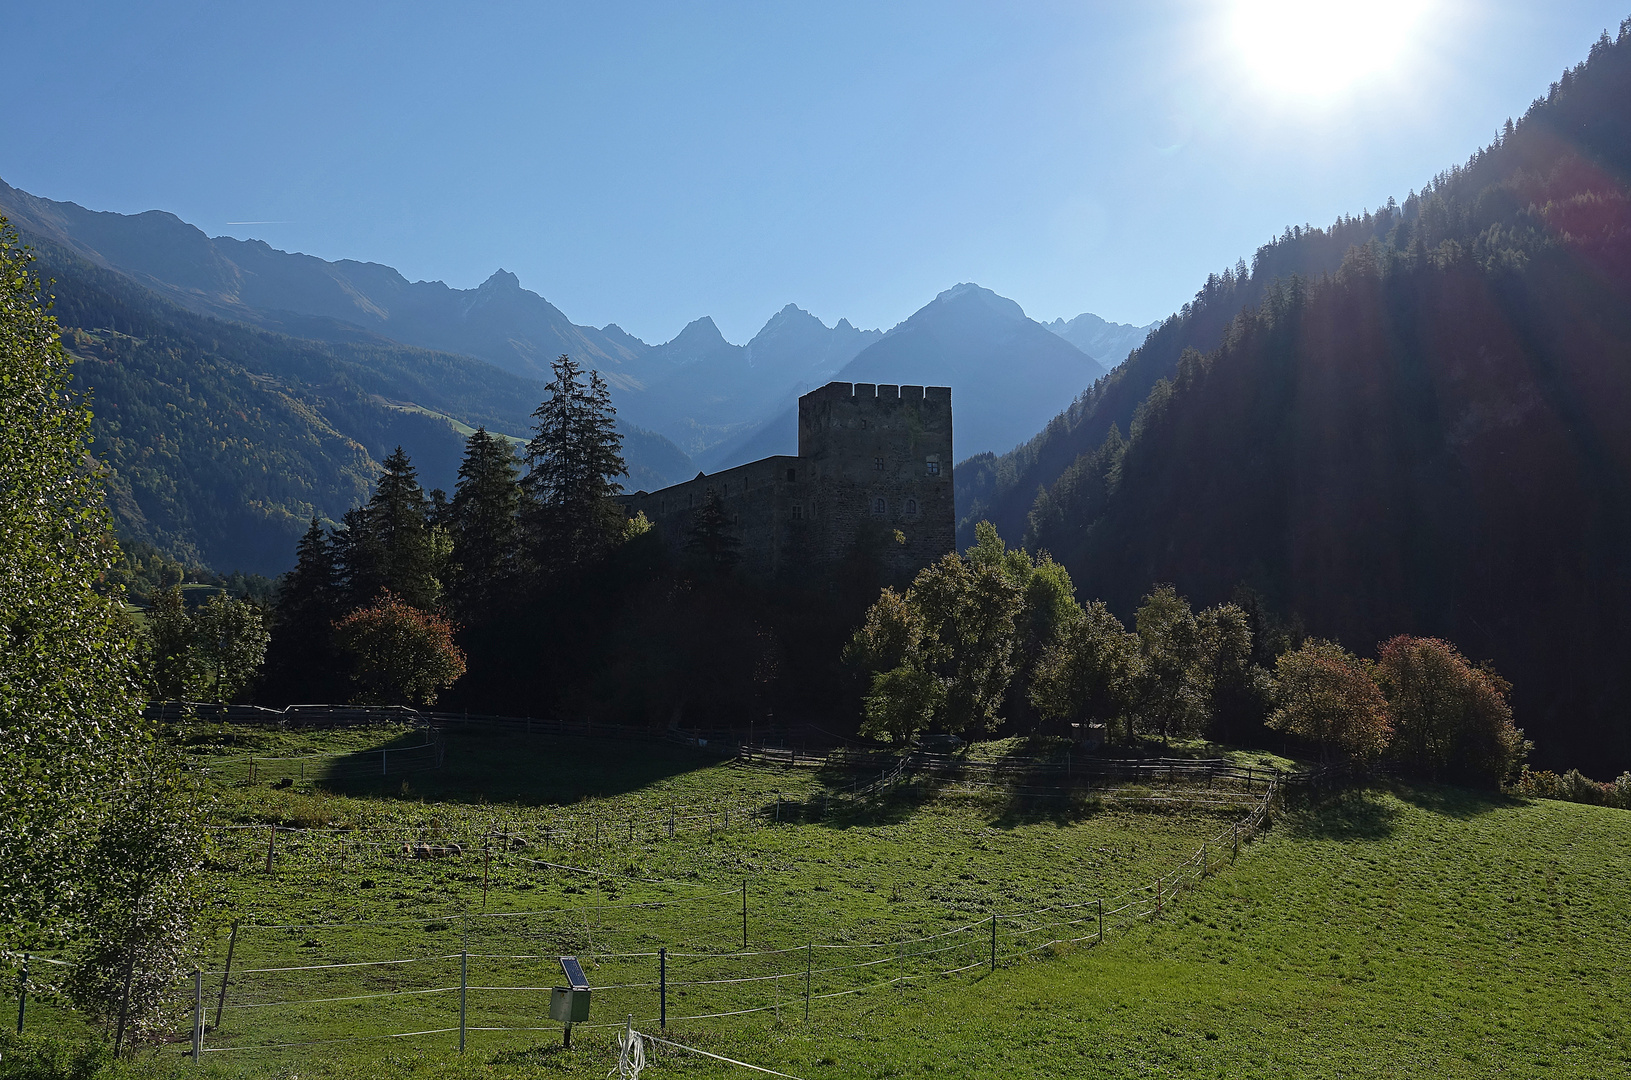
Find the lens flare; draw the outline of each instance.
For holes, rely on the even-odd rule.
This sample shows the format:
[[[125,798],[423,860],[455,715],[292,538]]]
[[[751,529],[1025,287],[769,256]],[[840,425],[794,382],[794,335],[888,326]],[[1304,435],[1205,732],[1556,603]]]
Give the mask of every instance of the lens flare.
[[[1289,98],[1320,100],[1355,89],[1393,71],[1414,42],[1414,35],[1425,14],[1425,3],[1401,0],[1235,0],[1229,29],[1239,58],[1261,89]]]

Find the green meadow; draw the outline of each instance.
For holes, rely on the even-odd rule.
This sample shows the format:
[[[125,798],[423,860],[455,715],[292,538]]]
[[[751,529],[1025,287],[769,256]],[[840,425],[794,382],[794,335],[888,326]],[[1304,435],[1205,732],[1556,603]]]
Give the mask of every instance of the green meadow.
[[[1618,811],[1398,783],[1320,796],[1290,791],[1265,831],[1237,849],[1214,841],[1244,814],[1248,793],[1163,785],[1079,785],[1044,796],[920,777],[876,793],[851,794],[866,778],[840,771],[739,766],[676,747],[463,732],[448,735],[436,769],[418,731],[387,728],[316,733],[198,727],[184,737],[214,796],[206,875],[209,893],[203,1065],[185,1057],[193,984],[177,989],[175,1041],[117,1067],[134,1075],[451,1076],[607,1075],[620,1024],[796,1077],[987,1076],[1605,1076],[1631,1073],[1626,949],[1631,818]],[[547,1004],[565,954],[580,956],[594,990],[591,1016],[566,1051]],[[1113,911],[1209,843],[1209,872],[1144,920]],[[749,1076],[739,1067],[660,1047],[644,1075]],[[30,1035],[75,1032],[74,1020],[47,1002],[30,1007]],[[466,1046],[458,1053],[460,983],[464,985]],[[234,921],[233,974],[220,994]]]

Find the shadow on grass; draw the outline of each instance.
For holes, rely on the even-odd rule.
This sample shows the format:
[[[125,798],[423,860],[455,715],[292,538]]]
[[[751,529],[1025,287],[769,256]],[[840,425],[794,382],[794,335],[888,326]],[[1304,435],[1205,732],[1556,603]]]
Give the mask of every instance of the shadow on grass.
[[[627,793],[673,777],[719,764],[721,759],[679,746],[617,742],[465,729],[446,732],[441,768],[426,768],[413,748],[425,740],[421,732],[409,732],[390,742],[341,758],[320,781],[326,790],[355,797],[428,799],[433,801],[507,803],[535,806],[573,804],[587,797],[606,797]],[[382,767],[381,750],[400,750],[387,756]]]
[[[1324,801],[1310,804],[1291,816],[1285,827],[1290,835],[1299,839],[1354,841],[1386,839],[1395,833],[1398,810],[1381,799],[1376,791],[1365,789],[1350,789]]]
[[[1399,780],[1392,783],[1388,788],[1396,797],[1417,808],[1452,818],[1469,819],[1499,810],[1522,805],[1525,800],[1493,791],[1464,788],[1420,781]]]

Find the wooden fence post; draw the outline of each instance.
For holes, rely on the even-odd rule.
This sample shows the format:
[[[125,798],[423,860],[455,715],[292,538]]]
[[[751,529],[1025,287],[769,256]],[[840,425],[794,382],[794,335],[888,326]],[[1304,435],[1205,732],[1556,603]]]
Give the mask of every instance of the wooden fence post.
[[[811,990],[811,978],[813,962],[813,944],[807,942],[807,961],[805,987],[805,1002],[804,1019],[807,1024],[809,1020]]]
[[[659,951],[659,1027],[666,1031],[666,947],[661,947]]]

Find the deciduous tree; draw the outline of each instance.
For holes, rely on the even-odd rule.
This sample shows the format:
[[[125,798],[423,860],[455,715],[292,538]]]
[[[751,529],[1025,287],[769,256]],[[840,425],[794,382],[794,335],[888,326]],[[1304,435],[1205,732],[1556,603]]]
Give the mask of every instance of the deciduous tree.
[[[385,591],[372,605],[353,612],[335,626],[336,640],[343,653],[350,657],[358,704],[408,705],[412,706],[434,704],[440,690],[452,685],[466,670],[465,655],[454,642],[452,625],[442,616],[418,609]]]
[[[143,722],[133,633],[112,599],[98,595],[93,586],[117,558],[98,474],[87,457],[91,413],[69,390],[70,363],[13,232],[0,219],[0,882],[0,937],[11,946],[96,940],[102,913],[127,926],[158,896],[154,882],[139,877],[126,887],[100,856],[122,851],[121,831],[136,826],[166,827],[187,817],[186,797],[136,816],[144,792],[179,782],[173,764],[154,760],[152,734]],[[93,950],[84,956],[84,969],[108,973]]]
[[[1101,721],[1108,726],[1118,719],[1125,719],[1129,725],[1140,656],[1137,636],[1131,635],[1102,601],[1092,601],[1076,616],[1066,622],[1056,640],[1043,652],[1030,686],[1030,702],[1044,718],[1061,721]]]
[[[1385,696],[1394,732],[1393,755],[1403,766],[1431,776],[1498,784],[1507,779],[1522,763],[1530,745],[1514,725],[1507,697],[1510,687],[1492,671],[1472,666],[1453,644],[1439,639],[1397,636],[1380,645],[1376,678]]]
[[[1332,750],[1365,763],[1375,761],[1387,749],[1392,733],[1385,699],[1364,662],[1334,642],[1310,639],[1297,649],[1280,655],[1276,663],[1276,705],[1267,722],[1269,726],[1320,746],[1327,760]]]

